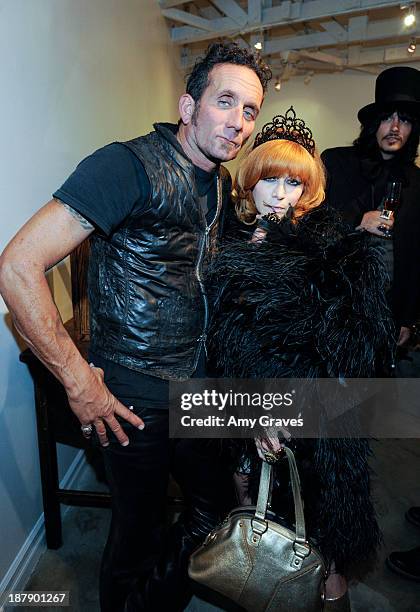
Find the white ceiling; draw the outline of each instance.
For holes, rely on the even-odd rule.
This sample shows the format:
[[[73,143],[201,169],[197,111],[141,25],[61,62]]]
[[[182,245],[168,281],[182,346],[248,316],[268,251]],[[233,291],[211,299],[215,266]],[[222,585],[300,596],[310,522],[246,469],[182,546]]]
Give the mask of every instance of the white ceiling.
[[[179,47],[180,64],[185,71],[189,70],[211,41],[231,39],[242,45],[252,45],[258,40],[263,40],[263,48],[260,53],[273,69],[273,74],[286,80],[292,76],[341,71],[350,69],[377,74],[386,67],[395,64],[406,64],[420,60],[420,47],[411,55],[407,50],[410,40],[419,36],[419,27],[417,23],[408,28],[403,25],[403,17],[408,10],[400,8],[408,4],[391,0],[305,0],[301,1],[279,0],[160,0],[161,11],[166,18],[172,42]]]

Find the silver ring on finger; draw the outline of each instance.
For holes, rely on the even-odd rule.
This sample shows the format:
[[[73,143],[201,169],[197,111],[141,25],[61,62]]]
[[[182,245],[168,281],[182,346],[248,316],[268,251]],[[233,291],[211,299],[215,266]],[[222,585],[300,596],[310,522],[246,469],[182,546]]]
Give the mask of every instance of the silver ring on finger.
[[[88,424],[86,425],[82,425],[81,428],[82,433],[84,437],[89,438],[92,434],[93,430],[93,426],[92,424]]]

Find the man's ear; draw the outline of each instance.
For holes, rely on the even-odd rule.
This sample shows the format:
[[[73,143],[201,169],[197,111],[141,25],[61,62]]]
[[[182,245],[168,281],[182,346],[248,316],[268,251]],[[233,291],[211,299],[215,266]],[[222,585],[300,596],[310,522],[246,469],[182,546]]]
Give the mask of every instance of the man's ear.
[[[193,98],[192,98],[190,94],[185,93],[180,97],[179,104],[179,113],[181,120],[184,125],[188,125],[190,123],[194,113],[195,107],[195,102]]]

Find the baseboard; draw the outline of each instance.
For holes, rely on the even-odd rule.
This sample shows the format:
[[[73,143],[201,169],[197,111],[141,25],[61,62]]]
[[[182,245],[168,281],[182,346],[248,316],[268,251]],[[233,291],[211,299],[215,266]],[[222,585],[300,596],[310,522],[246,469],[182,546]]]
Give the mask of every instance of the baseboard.
[[[11,591],[23,591],[41,555],[45,552],[46,548],[44,517],[42,513],[27,538],[11,565],[0,584],[0,612],[3,612],[6,603],[7,593]],[[88,465],[83,450],[79,450],[67,471],[60,484],[60,488],[74,488],[82,473]],[[70,507],[70,506],[63,506],[63,517]],[[11,608],[7,607],[8,612]]]

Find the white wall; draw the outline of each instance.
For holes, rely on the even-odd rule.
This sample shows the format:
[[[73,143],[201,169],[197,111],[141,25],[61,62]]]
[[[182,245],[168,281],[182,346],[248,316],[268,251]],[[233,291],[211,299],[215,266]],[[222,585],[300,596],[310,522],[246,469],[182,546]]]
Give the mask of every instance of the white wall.
[[[177,98],[183,87],[183,82],[175,64],[175,54],[169,42],[166,26],[155,0],[2,0],[0,8],[0,113],[1,129],[0,152],[0,252],[23,222],[51,197],[80,159],[107,142],[134,137],[149,130],[154,120],[177,120]],[[10,328],[10,318],[0,300],[0,523],[1,527],[0,582],[42,512],[32,384],[25,366],[19,363],[19,349]],[[63,267],[53,282],[64,319],[70,317],[67,270]],[[74,454],[61,449],[60,465],[63,476]]]
[[[357,113],[360,108],[374,101],[376,75],[353,71],[346,71],[341,73],[314,75],[309,84],[305,85],[303,77],[297,77],[283,83],[280,92],[274,90],[275,77],[271,82],[257,123],[255,133],[276,114],[283,114],[292,104],[298,117],[302,117],[312,130],[316,144],[320,152],[329,147],[350,145],[359,133],[360,125],[357,119]],[[238,161],[228,165],[231,174],[235,171]],[[418,68],[418,64],[409,65]]]
[[[350,145],[359,132],[359,123],[357,119],[357,111],[363,106],[373,101],[374,97],[375,76],[369,74],[346,71],[348,72],[328,75],[315,75],[309,84],[305,85],[302,77],[291,79],[283,84],[280,92],[276,92],[272,85],[264,103],[259,125],[271,119],[275,114],[282,113],[292,104],[299,117],[303,117],[313,132],[316,143],[320,151],[328,147]]]

